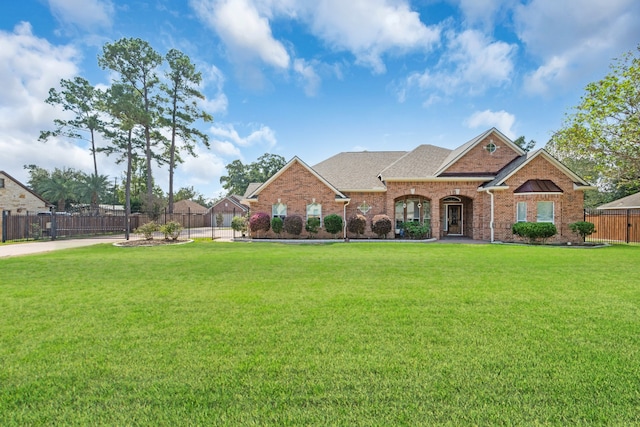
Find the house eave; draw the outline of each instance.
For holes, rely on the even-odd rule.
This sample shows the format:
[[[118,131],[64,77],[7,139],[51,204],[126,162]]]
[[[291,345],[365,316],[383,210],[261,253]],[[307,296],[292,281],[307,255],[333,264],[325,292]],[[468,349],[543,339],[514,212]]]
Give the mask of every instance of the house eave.
[[[576,191],[582,191],[593,190],[597,189],[597,187],[590,185],[579,185],[575,183],[574,182],[573,189]]]
[[[341,189],[340,191],[343,193],[382,193],[387,192],[387,188],[378,188],[360,189],[354,188],[356,189]]]
[[[482,186],[477,189],[478,192],[493,191],[501,191],[506,190],[510,188],[509,186],[496,186],[482,187]]]
[[[515,196],[520,196],[539,195],[562,195],[565,193],[561,192],[521,192],[517,193],[514,193]]]
[[[461,177],[450,176],[446,177],[437,177],[434,176],[430,177],[400,178],[384,178],[384,182],[449,182],[453,181],[458,182],[487,182],[492,180],[496,177],[490,176],[483,176]]]

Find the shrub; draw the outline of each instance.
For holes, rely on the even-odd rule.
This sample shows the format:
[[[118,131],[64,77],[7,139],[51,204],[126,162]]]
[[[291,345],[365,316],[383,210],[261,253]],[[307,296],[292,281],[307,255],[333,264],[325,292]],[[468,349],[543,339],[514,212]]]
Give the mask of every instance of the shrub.
[[[331,214],[324,217],[324,222],[325,230],[336,238],[336,234],[341,232],[343,228],[343,221],[342,217],[336,214]]]
[[[380,238],[386,238],[388,233],[392,230],[392,221],[387,215],[381,214],[379,215],[375,215],[372,220],[371,227],[371,231],[376,234]]]
[[[583,221],[573,223],[569,224],[570,230],[575,233],[579,235],[584,242],[586,237],[596,232],[594,223]]]
[[[320,227],[320,219],[316,217],[311,217],[307,219],[305,226],[305,230],[309,233],[309,237],[311,238],[316,234],[317,234]]]
[[[170,239],[174,241],[178,239],[180,234],[183,229],[182,225],[178,222],[174,221],[171,221],[158,228],[164,235],[165,241]]]
[[[354,234],[358,237],[365,232],[366,226],[366,218],[362,215],[358,214],[349,218],[347,223],[347,227],[348,231]]]
[[[283,220],[279,217],[273,217],[271,220],[271,228],[278,236],[282,233],[283,229]]]
[[[231,226],[234,231],[242,232],[243,236],[247,230],[247,221],[246,217],[242,216],[234,216],[232,219]]]
[[[429,223],[421,224],[418,222],[409,221],[402,223],[402,230],[404,230],[404,235],[412,239],[418,240],[423,239],[429,236],[430,228]]]
[[[547,239],[557,234],[557,229],[554,224],[550,223],[519,222],[512,225],[512,233],[524,239],[528,239],[531,244],[541,239],[544,244]]]
[[[145,240],[153,240],[153,233],[159,230],[160,228],[159,226],[156,222],[152,221],[139,226],[136,230],[136,233],[140,233],[144,235]]]
[[[222,213],[220,212],[219,211],[216,215],[216,223],[217,227],[222,227],[224,222],[224,218]]]
[[[249,227],[252,232],[256,232],[259,238],[259,232],[262,231],[267,232],[270,228],[270,215],[264,212],[258,212],[250,216],[249,223]]]
[[[303,225],[303,219],[298,215],[292,215],[290,216],[286,216],[284,220],[283,227],[284,231],[289,234],[297,236],[301,234]]]

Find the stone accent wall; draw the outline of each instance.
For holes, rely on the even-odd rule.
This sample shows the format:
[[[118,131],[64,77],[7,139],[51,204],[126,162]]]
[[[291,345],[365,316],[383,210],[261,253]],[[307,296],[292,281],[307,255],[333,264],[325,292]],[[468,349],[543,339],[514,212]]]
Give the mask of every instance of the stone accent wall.
[[[0,178],[4,179],[4,187],[0,188],[0,231],[2,226],[2,211],[9,211],[13,214],[22,215],[28,212],[34,214],[40,211],[44,211],[48,210],[44,201],[41,200],[23,186],[4,173],[0,173]]]
[[[489,153],[485,148],[490,141],[489,136],[476,145],[466,154],[446,170],[445,173],[496,173],[506,165],[519,156],[511,147],[503,143],[498,138],[493,138],[494,144],[498,147],[495,152]]]

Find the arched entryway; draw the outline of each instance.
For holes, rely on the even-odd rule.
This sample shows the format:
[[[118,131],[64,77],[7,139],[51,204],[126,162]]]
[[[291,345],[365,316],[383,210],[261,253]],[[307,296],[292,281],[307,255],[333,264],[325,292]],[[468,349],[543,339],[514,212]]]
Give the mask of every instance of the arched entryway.
[[[440,212],[441,234],[443,237],[454,236],[458,237],[462,236],[469,237],[473,237],[473,200],[464,196],[452,195],[444,197],[440,201]]]
[[[425,238],[431,238],[431,200],[423,196],[407,195],[395,199],[394,217],[395,231],[395,236],[401,238],[406,237],[404,231],[403,224],[408,222],[417,223],[426,227],[428,231]]]

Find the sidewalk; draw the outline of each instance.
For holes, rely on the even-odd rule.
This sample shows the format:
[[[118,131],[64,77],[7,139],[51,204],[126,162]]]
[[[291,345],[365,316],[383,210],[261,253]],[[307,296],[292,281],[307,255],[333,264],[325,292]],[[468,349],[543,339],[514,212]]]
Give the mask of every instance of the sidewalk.
[[[97,239],[76,239],[20,243],[0,245],[0,258],[25,255],[48,252],[56,250],[81,247],[104,243],[114,243],[124,239],[113,238],[105,239],[95,238]]]

